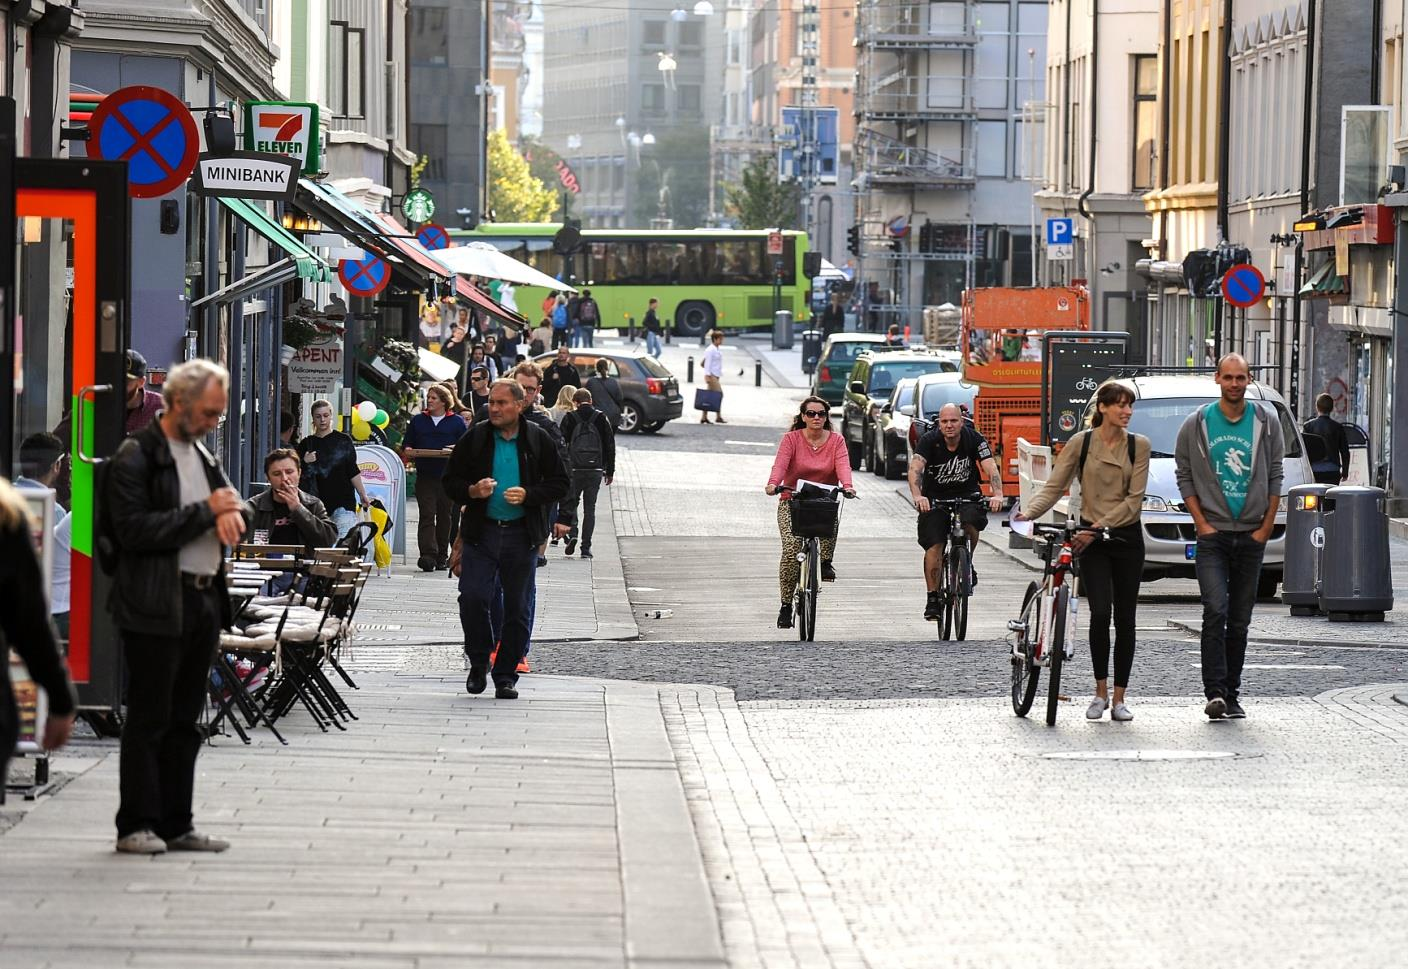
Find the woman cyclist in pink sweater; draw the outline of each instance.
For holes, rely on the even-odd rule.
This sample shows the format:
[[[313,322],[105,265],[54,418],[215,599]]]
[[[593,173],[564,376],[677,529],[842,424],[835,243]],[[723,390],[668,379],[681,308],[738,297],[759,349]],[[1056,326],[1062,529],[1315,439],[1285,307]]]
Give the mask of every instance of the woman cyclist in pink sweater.
[[[790,503],[787,499],[800,478],[821,484],[840,485],[847,496],[855,496],[846,446],[842,436],[831,430],[829,405],[819,397],[809,396],[801,404],[790,429],[783,437],[765,489],[767,495],[783,495],[778,508],[778,525],[782,543],[779,576],[782,603],[777,620],[778,628],[791,628],[793,624],[792,596],[799,574],[798,556],[802,540],[792,534]],[[835,536],[823,540],[821,554],[821,577],[823,581],[835,581],[836,573],[833,564]]]

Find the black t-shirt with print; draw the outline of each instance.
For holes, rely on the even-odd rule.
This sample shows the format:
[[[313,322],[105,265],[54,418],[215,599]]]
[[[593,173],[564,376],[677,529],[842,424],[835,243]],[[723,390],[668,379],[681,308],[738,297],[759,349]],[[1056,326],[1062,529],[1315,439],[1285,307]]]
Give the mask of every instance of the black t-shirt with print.
[[[918,441],[913,452],[925,461],[920,490],[924,496],[931,499],[950,499],[968,497],[980,491],[980,477],[979,464],[993,457],[988,441],[974,428],[966,426],[962,429],[956,449],[950,450],[947,446],[940,428],[935,424]]]
[[[275,499],[272,503],[273,511],[269,540],[270,544],[278,545],[301,546],[307,544],[302,533],[292,518],[288,507]]]

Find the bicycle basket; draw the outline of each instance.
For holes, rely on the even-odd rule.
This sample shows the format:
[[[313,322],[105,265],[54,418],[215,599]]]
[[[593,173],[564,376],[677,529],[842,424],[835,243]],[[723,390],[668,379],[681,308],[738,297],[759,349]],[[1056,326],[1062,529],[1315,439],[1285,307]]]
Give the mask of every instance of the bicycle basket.
[[[795,536],[805,538],[831,538],[836,532],[839,503],[835,498],[793,498],[790,505],[792,532]]]

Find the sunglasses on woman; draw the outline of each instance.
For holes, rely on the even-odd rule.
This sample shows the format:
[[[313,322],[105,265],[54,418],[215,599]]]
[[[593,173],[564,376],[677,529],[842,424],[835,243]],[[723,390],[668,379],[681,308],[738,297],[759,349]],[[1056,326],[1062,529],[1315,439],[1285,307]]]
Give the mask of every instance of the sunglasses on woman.
[[[827,417],[827,411],[807,410],[803,412],[805,417],[812,418],[823,418]]]

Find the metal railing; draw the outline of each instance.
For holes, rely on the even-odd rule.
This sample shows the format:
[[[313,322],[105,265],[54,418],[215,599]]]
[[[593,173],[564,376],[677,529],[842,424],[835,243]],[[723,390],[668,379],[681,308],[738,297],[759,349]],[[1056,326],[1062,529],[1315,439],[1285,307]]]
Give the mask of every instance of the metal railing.
[[[859,129],[854,140],[856,179],[858,189],[881,184],[900,184],[939,187],[951,185],[957,187],[970,185],[976,180],[972,148],[959,148],[936,152],[925,148],[908,145],[869,129]]]
[[[973,3],[940,5],[912,0],[869,0],[858,5],[858,44],[880,47],[913,47],[967,45],[977,43],[976,12]]]
[[[972,78],[968,76],[917,75],[901,75],[887,77],[861,87],[857,94],[857,113],[865,117],[888,118],[962,118],[976,115],[976,102],[971,90]]]

